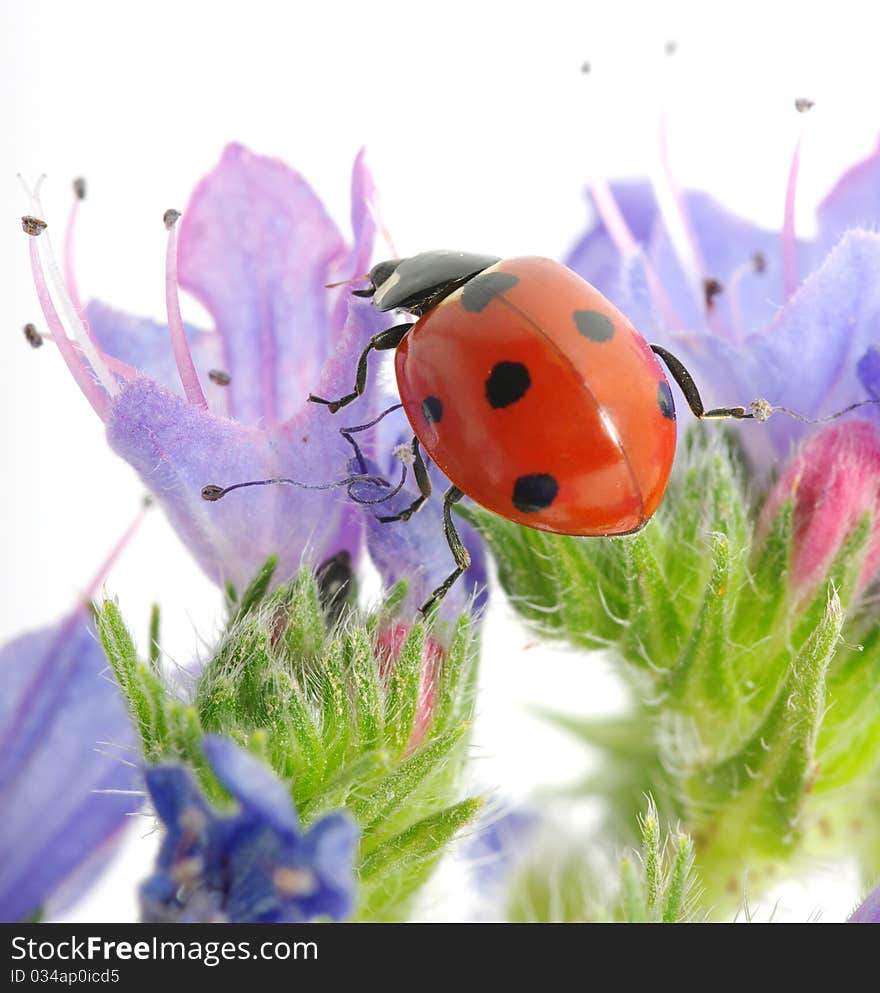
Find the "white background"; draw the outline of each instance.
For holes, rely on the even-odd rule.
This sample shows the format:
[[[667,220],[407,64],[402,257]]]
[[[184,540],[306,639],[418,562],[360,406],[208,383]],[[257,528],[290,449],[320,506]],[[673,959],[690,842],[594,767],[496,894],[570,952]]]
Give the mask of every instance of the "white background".
[[[786,168],[798,132],[806,126],[797,224],[808,231],[811,205],[847,163],[870,151],[879,127],[876,28],[868,3],[765,3],[486,2],[285,4],[264,2],[2,2],[0,81],[0,352],[3,485],[0,491],[1,639],[55,619],[73,603],[82,585],[135,513],[142,490],[132,471],[105,448],[100,424],[49,346],[34,354],[22,341],[21,325],[39,317],[18,218],[28,208],[14,175],[48,173],[45,206],[56,233],[64,223],[72,176],[86,175],[90,189],[80,227],[78,266],[81,291],[137,313],[163,317],[164,209],[185,204],[190,190],[232,138],[284,159],[309,177],[345,231],[351,160],[366,144],[387,225],[401,254],[437,247],[562,256],[585,223],[582,189],[590,173],[642,175],[656,167],[658,105],[666,105],[673,167],[680,183],[703,185],[738,210],[775,226],[781,221]],[[583,772],[583,754],[524,713],[532,702],[597,712],[615,705],[614,685],[602,660],[536,648],[501,604],[489,619],[476,749],[478,780],[514,800]],[[197,631],[210,637],[216,620],[216,595],[157,513],[146,524],[107,584],[143,632],[151,600],[162,600],[169,656],[185,663],[196,649]],[[851,867],[814,866],[810,881],[781,890],[777,918],[841,920],[857,896]],[[73,915],[78,919],[131,919],[134,881],[143,875],[151,850],[140,822],[111,875]],[[818,102],[806,121],[791,106],[801,95]],[[679,44],[674,60],[662,54],[668,39]],[[442,902],[438,895],[435,916],[457,913]]]

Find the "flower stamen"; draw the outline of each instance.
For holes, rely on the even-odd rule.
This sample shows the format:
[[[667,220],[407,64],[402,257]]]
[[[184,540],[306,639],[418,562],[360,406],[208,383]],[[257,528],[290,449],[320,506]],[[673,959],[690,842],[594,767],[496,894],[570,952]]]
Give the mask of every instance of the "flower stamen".
[[[63,258],[64,278],[73,304],[78,315],[82,314],[84,310],[79,293],[77,280],[75,275],[74,256],[76,225],[79,212],[79,206],[86,194],[86,182],[81,176],[73,181],[74,196],[70,209],[65,233]]]
[[[179,301],[176,222],[181,215],[179,211],[171,209],[166,211],[162,218],[168,233],[166,260],[166,303],[168,322],[174,356],[186,398],[192,404],[207,410],[208,405],[197,374],[183,324]]]
[[[642,258],[650,292],[654,302],[667,325],[672,328],[681,328],[684,324],[672,304],[653,266],[633,235],[608,183],[604,178],[594,177],[588,184],[594,207],[611,240],[625,262],[637,257]]]
[[[58,347],[64,361],[80,389],[102,421],[106,421],[109,407],[107,396],[92,377],[91,371],[79,351],[68,337],[52,301],[45,279],[37,246],[36,239],[31,239],[29,249],[32,273],[39,302],[47,323],[52,333],[51,339]]]
[[[108,395],[112,397],[118,393],[119,388],[101,353],[92,340],[89,330],[79,314],[71,298],[56,259],[49,234],[46,230],[41,239],[45,258],[46,274],[44,285],[50,286],[55,295],[60,307],[60,315],[56,312],[57,323],[64,336],[78,341],[85,360]],[[38,218],[45,217],[40,194],[45,175],[38,179],[33,191],[27,190],[27,186],[22,182],[31,199],[35,213]],[[62,316],[72,331],[72,336],[68,334]],[[32,250],[37,248],[36,244],[31,245]]]

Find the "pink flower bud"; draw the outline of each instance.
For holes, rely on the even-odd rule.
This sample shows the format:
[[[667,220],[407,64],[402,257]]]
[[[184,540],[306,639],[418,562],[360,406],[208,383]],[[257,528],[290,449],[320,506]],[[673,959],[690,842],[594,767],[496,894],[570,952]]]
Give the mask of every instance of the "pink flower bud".
[[[866,421],[848,421],[825,428],[814,435],[801,447],[771,492],[762,513],[761,530],[766,533],[784,501],[794,499],[792,575],[793,586],[799,597],[813,593],[860,519],[867,513],[873,514],[873,527],[855,592],[860,593],[875,577],[880,567],[880,429]]]
[[[445,653],[443,646],[428,636],[423,643],[423,661],[419,688],[417,709],[412,732],[408,744],[406,752],[410,753],[421,745],[433,717],[436,695],[436,685],[440,667]],[[382,678],[387,679],[392,672],[411,630],[410,624],[395,622],[384,628],[378,635],[376,649]]]

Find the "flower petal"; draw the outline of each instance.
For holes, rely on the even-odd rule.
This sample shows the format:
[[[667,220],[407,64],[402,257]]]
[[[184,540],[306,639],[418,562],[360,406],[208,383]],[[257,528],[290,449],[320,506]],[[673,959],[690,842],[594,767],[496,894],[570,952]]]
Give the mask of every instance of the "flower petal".
[[[240,145],[228,145],[217,167],[199,184],[184,214],[180,231],[179,272],[181,286],[193,294],[212,314],[224,347],[223,369],[233,378],[229,388],[230,414],[243,423],[273,425],[293,416],[314,388],[341,329],[332,322],[338,299],[346,290],[329,291],[325,286],[350,256],[340,233],[305,180],[279,161],[255,155]],[[364,220],[361,233],[368,238],[368,226]]]
[[[765,397],[772,405],[788,407],[807,417],[823,417],[865,398],[865,388],[860,381],[858,363],[876,337],[880,319],[880,235],[862,231],[849,232],[819,270],[809,277],[765,332],[748,336],[740,348],[707,334],[673,336],[672,349],[692,371],[707,405],[747,403],[755,397]],[[742,436],[757,470],[768,470],[779,456],[787,457],[792,445],[811,429],[803,423],[780,414],[765,424],[742,424]],[[867,407],[861,416],[871,416]]]
[[[834,247],[847,230],[854,228],[865,228],[876,230],[880,224],[880,142],[877,148],[866,158],[849,169],[838,181],[817,209],[817,224],[818,228],[817,251],[824,255]]]
[[[285,477],[318,486],[345,478],[350,449],[338,433],[338,420],[316,405],[306,405],[298,417],[274,431],[262,431],[207,413],[146,379],[137,379],[125,385],[111,408],[107,426],[110,446],[135,468],[162,505],[176,530],[207,574],[218,583],[231,582],[241,590],[270,555],[279,554],[278,581],[291,576],[306,558],[317,563],[345,549],[356,559],[362,541],[362,524],[352,512],[343,490],[310,490],[281,485],[252,488],[232,493],[219,502],[206,502],[199,494],[207,484],[227,485],[250,480]]]
[[[183,394],[181,383],[174,357],[167,325],[145,318],[135,317],[94,300],[86,305],[86,319],[101,349],[108,354],[122,361],[172,392]],[[208,371],[221,367],[220,340],[215,334],[186,325],[187,339],[204,389],[211,394]],[[214,386],[212,390],[218,392],[226,388]]]
[[[116,684],[106,675],[107,663],[84,611],[78,611],[57,625],[22,637],[0,649],[0,669],[4,685],[0,713],[0,851],[16,855],[0,861],[0,920],[18,922],[45,906],[61,886],[86,867],[73,886],[65,887],[65,900],[73,899],[93,873],[94,861],[109,857],[108,843],[124,825],[127,813],[139,807],[136,797],[100,793],[104,790],[128,790],[138,786],[135,771],[112,757],[99,753],[99,741],[126,748],[134,742],[130,721]]]
[[[397,495],[378,505],[363,506],[368,552],[387,587],[403,579],[408,581],[407,595],[400,614],[404,620],[412,616],[453,569],[456,564],[444,536],[442,513],[443,493],[450,483],[434,465],[429,471],[434,491],[432,498],[408,521],[381,523],[377,516],[392,516],[407,508],[418,494],[417,488],[410,481]],[[471,565],[446,596],[441,607],[442,616],[452,621],[470,606],[476,611],[482,610],[488,600],[486,555],[482,540],[474,529],[460,518],[455,518],[455,526],[471,557]],[[360,499],[377,499],[385,492],[373,484],[357,484],[353,492]],[[387,478],[396,478],[400,470],[392,465]],[[383,475],[373,463],[368,462],[368,471]]]
[[[208,735],[203,739],[202,748],[214,773],[223,785],[241,804],[244,809],[272,825],[277,831],[296,833],[299,825],[298,818],[286,785],[272,772],[270,768],[229,739],[218,735]]]
[[[572,249],[565,260],[565,264],[580,275],[615,303],[619,298],[619,281],[621,257],[600,218],[594,216],[594,221],[586,234]],[[609,184],[613,195],[634,238],[641,244],[646,245],[649,241],[657,211],[656,201],[650,184],[647,180],[615,181]]]

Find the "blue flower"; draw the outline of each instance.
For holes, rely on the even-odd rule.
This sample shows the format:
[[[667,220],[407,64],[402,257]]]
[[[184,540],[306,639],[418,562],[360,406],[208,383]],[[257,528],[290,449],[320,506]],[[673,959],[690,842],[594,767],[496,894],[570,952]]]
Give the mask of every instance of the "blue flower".
[[[52,914],[82,893],[108,859],[129,813],[140,805],[136,797],[117,792],[137,789],[136,771],[110,752],[133,745],[133,734],[126,708],[115,684],[85,608],[80,608],[56,625],[22,636],[0,649],[0,677],[4,686],[0,701],[0,843],[0,921],[19,922],[40,913]]]
[[[880,316],[880,148],[844,175],[818,208],[816,236],[809,240],[796,240],[793,229],[794,184],[790,185],[782,231],[766,230],[727,211],[705,193],[666,191],[664,211],[648,182],[597,184],[591,193],[597,219],[571,253],[566,263],[614,301],[649,339],[670,348],[690,368],[708,406],[748,403],[757,396],[816,418],[880,393],[880,370],[875,347]],[[742,437],[757,470],[767,470],[810,430],[804,423],[778,416],[765,425],[742,425]],[[877,416],[869,407],[863,416]]]
[[[324,284],[361,275],[369,266],[375,227],[371,209],[372,183],[361,156],[355,162],[352,189],[353,245],[347,244],[304,179],[278,161],[254,155],[240,145],[229,145],[215,169],[199,184],[177,228],[178,212],[168,211],[167,325],[126,315],[101,303],[80,304],[70,264],[62,280],[46,231],[29,239],[35,282],[50,334],[87,399],[105,423],[110,446],[136,469],[193,555],[212,579],[242,588],[270,555],[279,555],[278,580],[291,576],[305,559],[318,563],[344,550],[356,561],[363,544],[364,517],[343,490],[318,492],[285,486],[245,490],[214,504],[200,498],[202,486],[281,476],[319,485],[343,478],[350,450],[339,434],[339,421],[306,400],[310,391],[333,396],[349,390],[359,352],[383,320],[368,303]],[[211,331],[184,326],[179,314],[177,276],[181,285],[203,305],[214,322]],[[381,391],[372,387],[359,409],[366,419],[382,400]],[[32,211],[43,214],[37,190]]]
[[[286,785],[263,764],[228,739],[212,735],[204,738],[203,749],[214,774],[240,805],[235,813],[221,815],[208,804],[187,769],[167,764],[146,769],[147,788],[166,831],[154,873],[141,887],[142,917],[147,922],[204,922],[209,921],[291,923],[320,919],[342,920],[351,915],[355,897],[353,861],[359,835],[354,821],[345,813],[328,814],[303,833]]]

